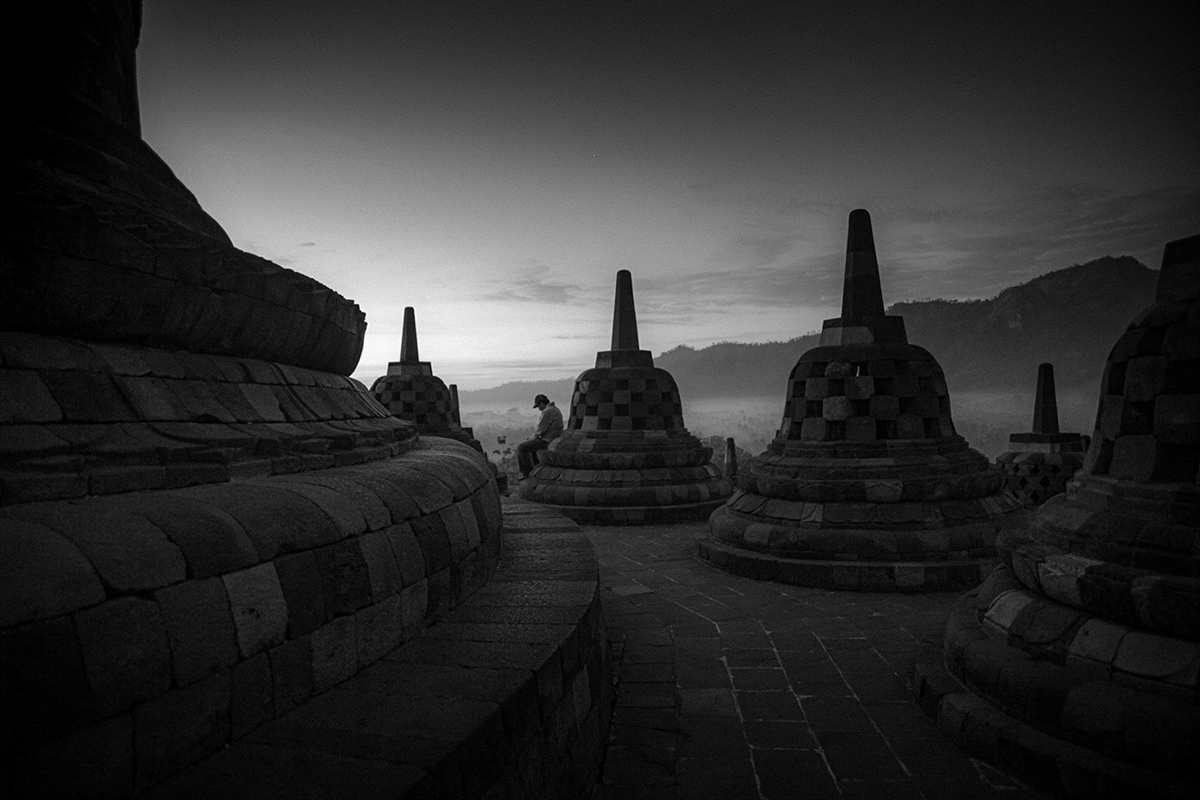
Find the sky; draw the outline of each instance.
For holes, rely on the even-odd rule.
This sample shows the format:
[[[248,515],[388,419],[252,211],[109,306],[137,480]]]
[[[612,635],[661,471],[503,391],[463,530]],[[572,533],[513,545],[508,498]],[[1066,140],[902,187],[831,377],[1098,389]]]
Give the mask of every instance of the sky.
[[[359,303],[369,324],[356,377],[369,384],[398,356],[404,306],[414,306],[421,355],[445,381],[467,391],[515,380],[563,379],[594,365],[595,352],[609,348],[616,271],[632,271],[641,347],[657,354],[679,345],[788,340],[839,314],[847,214],[860,206],[872,215],[886,303],[927,298],[985,298],[1049,271],[1106,256],[1130,255],[1157,269],[1164,242],[1200,232],[1200,52],[1194,45],[1198,14],[1179,3],[1067,2],[655,2],[651,0],[580,0],[564,3],[391,0],[146,0],[137,62],[143,135],[241,248],[312,277]]]

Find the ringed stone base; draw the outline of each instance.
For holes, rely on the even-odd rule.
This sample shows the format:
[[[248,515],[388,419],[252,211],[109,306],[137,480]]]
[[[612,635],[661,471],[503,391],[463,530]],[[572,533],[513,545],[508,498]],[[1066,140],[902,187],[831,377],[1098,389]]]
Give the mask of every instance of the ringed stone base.
[[[705,502],[656,506],[561,506],[549,504],[541,504],[546,508],[563,515],[576,522],[583,524],[614,525],[628,525],[651,524],[706,520],[710,514],[724,503],[723,498]]]
[[[977,585],[998,563],[997,558],[984,558],[920,563],[896,561],[842,561],[790,558],[752,551],[707,539],[698,539],[698,557],[727,572],[754,579],[822,589],[879,592],[910,592],[957,591]]]
[[[968,752],[1051,792],[1074,798],[1194,798],[1200,791],[1200,775],[1193,752],[1200,733],[1196,702],[1200,646],[1115,624],[1054,602],[1029,591],[1002,565],[979,587],[958,600],[949,617],[943,645],[927,642],[917,660],[914,685],[923,708]]]

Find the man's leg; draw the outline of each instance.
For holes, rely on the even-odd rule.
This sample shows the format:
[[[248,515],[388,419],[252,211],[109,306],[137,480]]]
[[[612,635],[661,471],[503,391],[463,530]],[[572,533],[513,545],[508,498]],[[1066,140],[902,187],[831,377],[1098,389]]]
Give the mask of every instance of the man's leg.
[[[517,454],[519,470],[522,478],[528,477],[535,464],[534,453],[541,447],[545,447],[545,442],[538,438],[534,438],[520,443],[517,448]]]

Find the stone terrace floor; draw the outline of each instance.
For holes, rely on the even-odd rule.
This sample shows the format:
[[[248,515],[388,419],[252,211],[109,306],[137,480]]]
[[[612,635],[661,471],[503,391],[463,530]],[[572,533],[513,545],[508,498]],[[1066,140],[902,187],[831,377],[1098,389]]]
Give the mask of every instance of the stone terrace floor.
[[[723,573],[695,558],[695,538],[705,535],[705,523],[611,528],[583,526],[600,559],[604,613],[618,681],[612,731],[594,800],[792,798],[975,799],[1031,800],[1045,796],[961,752],[918,707],[908,687],[919,639],[938,636],[954,594],[910,595],[831,592],[756,581]]]

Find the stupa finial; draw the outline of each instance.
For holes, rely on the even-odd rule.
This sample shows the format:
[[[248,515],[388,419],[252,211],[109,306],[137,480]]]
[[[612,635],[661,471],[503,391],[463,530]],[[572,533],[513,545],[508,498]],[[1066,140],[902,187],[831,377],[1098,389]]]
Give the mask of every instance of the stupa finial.
[[[419,361],[418,344],[415,320],[415,313],[413,307],[405,307],[404,312],[400,357],[399,361],[389,362],[387,376],[402,375],[432,375],[431,363]]]
[[[869,213],[864,209],[857,209],[850,212],[849,221],[845,273],[841,317],[881,316],[885,314],[882,296],[879,270]]]
[[[630,271],[622,269],[617,274],[611,347],[612,351],[625,350],[640,350],[639,345],[631,275]]]
[[[419,362],[417,335],[415,321],[414,307],[405,307],[404,314],[400,361],[403,364]]]
[[[1060,434],[1055,390],[1053,366],[1049,363],[1041,363],[1038,368],[1038,373],[1032,432],[1036,434]]]

